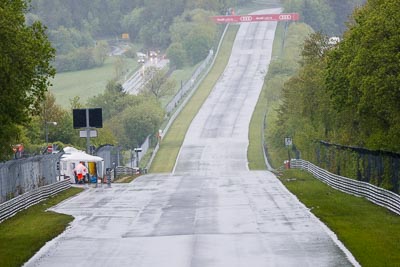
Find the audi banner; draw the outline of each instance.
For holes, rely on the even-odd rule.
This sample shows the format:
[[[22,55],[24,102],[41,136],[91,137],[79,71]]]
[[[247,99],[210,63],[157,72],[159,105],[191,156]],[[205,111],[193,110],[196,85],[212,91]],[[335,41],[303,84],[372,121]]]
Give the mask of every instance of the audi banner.
[[[219,23],[231,23],[250,22],[271,21],[298,21],[299,19],[299,14],[297,13],[284,13],[280,14],[268,14],[248,15],[244,15],[222,16],[217,16],[211,17],[214,22]]]

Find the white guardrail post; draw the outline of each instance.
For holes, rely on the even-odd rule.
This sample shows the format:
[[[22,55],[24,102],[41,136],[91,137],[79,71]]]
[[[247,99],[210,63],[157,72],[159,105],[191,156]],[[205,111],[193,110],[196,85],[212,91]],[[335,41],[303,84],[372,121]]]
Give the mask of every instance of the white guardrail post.
[[[400,215],[400,195],[379,187],[373,185],[366,182],[356,180],[340,176],[329,172],[307,161],[299,159],[292,159],[291,162],[291,167],[305,170],[311,173],[315,177],[320,180],[332,187],[343,192],[357,196],[364,197],[368,200],[376,204],[386,208],[399,215]]]

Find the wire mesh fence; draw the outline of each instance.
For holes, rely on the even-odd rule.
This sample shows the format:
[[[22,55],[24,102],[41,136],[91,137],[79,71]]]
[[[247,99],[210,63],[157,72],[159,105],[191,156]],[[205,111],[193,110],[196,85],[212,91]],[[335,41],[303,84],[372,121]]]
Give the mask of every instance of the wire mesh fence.
[[[320,141],[316,148],[316,159],[314,163],[319,166],[327,170],[336,174],[341,175],[378,186],[398,194],[400,190],[400,154],[391,152],[374,150],[370,150],[363,148],[346,146]]]

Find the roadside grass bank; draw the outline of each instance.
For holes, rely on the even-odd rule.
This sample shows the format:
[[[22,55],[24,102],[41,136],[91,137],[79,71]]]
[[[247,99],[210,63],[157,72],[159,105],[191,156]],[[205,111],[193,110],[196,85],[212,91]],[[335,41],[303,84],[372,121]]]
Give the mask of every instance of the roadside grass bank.
[[[68,225],[74,218],[69,215],[55,213],[50,211],[46,212],[47,209],[83,191],[83,189],[72,187],[44,201],[32,206],[27,209],[20,212],[14,216],[0,223],[0,262],[2,267],[21,266],[27,261],[48,241],[54,238],[63,232]]]
[[[155,173],[172,172],[173,168],[186,133],[189,127],[191,122],[206,99],[219,78],[223,72],[229,59],[236,34],[239,27],[235,25],[236,26],[230,26],[226,33],[216,60],[210,72],[200,85],[187,104],[178,116],[161,142],[160,147],[154,159],[150,168],[150,172]]]
[[[335,233],[342,242],[351,252],[356,259],[363,267],[374,266],[400,266],[400,216],[370,202],[364,198],[358,197],[343,193],[330,187],[317,179],[307,172],[299,170],[285,170],[279,178],[286,187],[308,208]]]
[[[249,144],[247,152],[248,166],[250,170],[266,170],[266,164],[264,159],[263,148],[263,143],[264,119],[267,108],[266,95],[267,91],[263,89],[257,102],[256,107],[252,115],[249,128]]]

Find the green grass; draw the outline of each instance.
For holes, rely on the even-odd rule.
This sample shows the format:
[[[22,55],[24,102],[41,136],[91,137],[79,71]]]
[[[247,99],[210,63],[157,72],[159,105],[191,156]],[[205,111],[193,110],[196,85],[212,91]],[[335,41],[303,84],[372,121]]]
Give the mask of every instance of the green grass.
[[[263,150],[263,139],[262,137],[264,129],[264,117],[268,109],[267,96],[269,92],[269,87],[267,86],[268,80],[266,80],[252,116],[250,123],[249,130],[249,145],[248,149],[247,154],[249,165],[249,170],[265,170],[266,168],[262,148]],[[284,24],[280,23],[277,26],[275,33],[274,42],[272,49],[272,59],[277,58],[281,55],[281,46],[283,35],[283,29]]]
[[[152,163],[150,170],[151,173],[171,172],[174,166],[178,154],[188,128],[191,122],[206,99],[225,68],[230,56],[232,47],[238,28],[237,26],[230,26],[223,41],[221,48],[214,65],[195,93],[176,119],[166,135],[161,142],[160,148],[155,157]]]
[[[69,108],[69,100],[74,98],[75,96],[79,96],[81,100],[81,103],[85,103],[90,98],[104,92],[107,82],[115,78],[116,74],[115,68],[117,59],[114,57],[108,57],[102,67],[95,68],[86,70],[67,72],[58,73],[52,81],[53,86],[49,90],[56,96],[56,103],[65,108]],[[124,58],[126,73],[131,73],[138,68],[137,62],[133,59]]]
[[[28,260],[48,241],[57,236],[64,231],[68,224],[73,220],[72,216],[50,212],[46,212],[45,210],[74,195],[82,191],[80,188],[70,188],[45,201],[39,203],[27,209],[20,212],[14,216],[0,223],[0,264],[2,267],[9,266],[20,266]]]
[[[362,198],[343,193],[330,187],[316,179],[310,174],[304,171],[296,170],[286,170],[280,179],[289,190],[297,196],[302,203],[303,203],[332,230],[351,252],[360,264],[365,267],[370,266],[400,266],[400,216],[393,213]]]
[[[266,94],[266,90],[263,89],[257,102],[256,107],[252,115],[249,128],[249,145],[247,155],[250,170],[265,170],[266,166],[263,153],[263,140],[262,136],[264,129],[263,125],[264,121],[265,112],[267,108]]]

